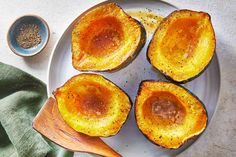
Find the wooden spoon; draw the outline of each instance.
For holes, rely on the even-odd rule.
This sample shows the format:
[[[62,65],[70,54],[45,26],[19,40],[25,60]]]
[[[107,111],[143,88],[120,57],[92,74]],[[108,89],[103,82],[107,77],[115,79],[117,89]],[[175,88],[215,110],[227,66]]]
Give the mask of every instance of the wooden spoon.
[[[55,99],[51,97],[50,97],[37,115],[33,121],[33,128],[46,137],[57,144],[65,148],[75,152],[86,152],[100,155],[110,157],[121,157],[121,155],[119,154],[110,147],[105,143],[98,137],[92,137],[78,132],[74,130],[64,122],[58,110],[57,104]]]

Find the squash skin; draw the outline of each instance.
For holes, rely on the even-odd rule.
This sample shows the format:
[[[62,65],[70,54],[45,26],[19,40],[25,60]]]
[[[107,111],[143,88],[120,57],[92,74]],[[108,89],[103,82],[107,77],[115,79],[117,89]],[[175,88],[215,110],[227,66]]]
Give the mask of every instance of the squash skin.
[[[208,114],[206,109],[204,105],[200,99],[187,89],[184,87],[178,84],[176,84],[169,82],[161,81],[149,80],[145,80],[141,82],[140,85],[137,96],[136,97],[135,103],[135,107],[134,111],[136,123],[139,130],[146,138],[154,144],[163,148],[172,149],[177,149],[184,145],[186,142],[192,139],[200,136],[206,129],[208,125]],[[170,84],[176,86],[177,88],[181,88],[195,99],[200,103],[203,110],[203,115],[205,115],[205,124],[202,129],[198,132],[194,133],[181,141],[181,139],[177,145],[172,145],[170,144],[172,140],[166,142],[160,142],[161,140],[159,142],[154,140],[156,136],[152,138],[151,135],[150,135],[141,128],[139,123],[141,123],[138,117],[138,110],[141,110],[137,108],[138,104],[138,98],[142,93],[142,89],[144,88],[145,84],[149,84],[149,83],[155,86],[154,84],[158,83],[159,84]],[[161,134],[157,136],[159,137],[160,140],[160,135],[163,140],[163,136]],[[169,138],[173,139],[175,138],[170,136]],[[174,125],[176,125],[175,123],[174,121]],[[147,119],[147,116],[146,118],[143,119]],[[152,127],[150,126],[149,126],[150,128]],[[147,90],[146,88],[145,90]],[[159,123],[158,125],[160,125]],[[157,127],[156,129],[158,129]],[[167,129],[168,131],[168,128]]]
[[[120,69],[126,66],[133,61],[140,51],[144,45],[146,41],[146,32],[143,25],[141,23],[124,12],[122,8],[115,3],[109,2],[103,2],[91,8],[79,16],[76,20],[72,34],[72,64],[75,69],[82,71],[115,71]],[[120,22],[122,26],[122,30],[124,35],[120,42],[122,43],[116,49],[107,54],[109,55],[99,56],[100,57],[90,55],[85,52],[81,47],[79,43],[80,37],[77,37],[87,28],[85,27],[78,28],[80,24],[86,16],[90,16],[91,13],[95,15],[100,14],[99,12],[104,12],[105,9],[108,13],[98,16],[101,18],[110,16],[116,18]],[[132,37],[128,36],[130,30],[134,31],[136,35],[132,35]],[[111,10],[117,13],[119,15],[112,15]],[[89,19],[92,20],[86,23],[91,24],[94,20]],[[123,25],[128,23],[130,26],[125,26]],[[105,49],[104,52],[109,51],[109,49]],[[89,34],[94,34],[93,32],[89,32]],[[96,14],[92,12],[97,12]],[[129,44],[124,44],[129,42]],[[109,37],[109,32],[108,35]],[[119,32],[119,28],[118,29]]]
[[[100,75],[94,74],[90,74],[86,73],[77,75],[68,80],[64,85],[56,90],[53,94],[55,96],[58,106],[59,111],[62,117],[68,125],[77,131],[91,136],[107,137],[115,135],[119,132],[129,115],[131,108],[131,100],[127,94],[121,89],[109,80]],[[99,96],[103,100],[99,102]],[[89,101],[91,105],[86,105]]]
[[[207,68],[209,66],[215,54],[216,41],[213,26],[212,27],[211,18],[210,15],[204,12],[196,12],[196,11],[184,9],[184,10],[177,10],[177,11],[172,12],[171,14],[164,18],[160,25],[157,28],[150,42],[146,53],[147,59],[151,65],[152,64],[154,68],[156,69],[166,77],[166,79],[167,79],[176,83],[187,83],[187,82],[191,81],[201,75]],[[202,62],[204,63],[204,66],[202,66],[200,70],[197,71],[195,71],[194,75],[187,77],[179,79],[173,67],[179,69],[178,67],[175,67],[173,66],[172,69],[170,68],[167,70],[160,66],[160,65],[158,65],[160,63],[161,59],[159,58],[158,60],[157,59],[153,59],[154,50],[155,44],[158,39],[155,38],[158,38],[156,36],[158,36],[159,32],[163,33],[165,31],[166,32],[166,30],[163,29],[166,29],[167,26],[167,29],[168,29],[168,25],[172,24],[174,20],[173,20],[174,17],[175,19],[177,18],[180,17],[179,19],[188,16],[189,13],[190,18],[192,18],[193,17],[193,20],[194,18],[200,18],[198,19],[199,21],[203,22],[204,20],[207,21],[207,22],[204,23],[208,23],[204,25],[202,24],[197,27],[207,27],[206,30],[204,28],[203,33],[205,33],[208,31],[210,32],[207,37],[209,41],[208,42],[210,42],[209,51],[205,53],[209,53],[209,58],[207,58],[207,61]],[[182,69],[183,72],[178,74],[179,76],[181,75],[181,77],[189,73],[186,72],[186,69]],[[172,66],[172,65],[168,65],[169,60],[167,63],[161,62],[167,65],[166,66]],[[198,59],[199,62],[201,62],[202,61],[202,58],[201,59]],[[199,46],[198,42],[197,45],[198,47],[197,48],[199,48],[201,45]],[[201,53],[200,51],[199,52],[194,52],[194,53]],[[161,51],[159,52],[160,53],[162,50],[159,49],[158,51]],[[184,66],[186,66],[183,64],[182,68]],[[198,67],[195,67],[196,70]],[[201,33],[200,36],[202,38]],[[156,47],[160,47],[160,46],[156,46]],[[161,37],[163,39],[164,37]],[[183,17],[181,17],[183,15]],[[175,21],[177,21],[176,19]],[[161,35],[159,35],[160,37]],[[201,48],[203,48],[202,46]],[[156,50],[157,48],[155,48]],[[199,40],[199,39],[196,39]]]

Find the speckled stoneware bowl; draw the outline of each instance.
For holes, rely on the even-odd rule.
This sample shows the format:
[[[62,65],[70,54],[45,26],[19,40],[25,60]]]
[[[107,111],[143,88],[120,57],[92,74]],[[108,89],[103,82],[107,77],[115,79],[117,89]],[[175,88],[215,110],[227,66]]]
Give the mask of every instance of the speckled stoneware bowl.
[[[7,37],[8,44],[10,48],[15,54],[20,56],[25,57],[33,56],[41,52],[45,47],[49,39],[49,28],[47,24],[41,17],[33,15],[26,15],[16,19],[10,27],[8,32]],[[28,24],[34,24],[38,26],[39,28],[39,33],[41,37],[41,42],[36,46],[29,48],[26,49],[21,47],[17,44],[16,38],[19,33],[19,29],[23,26],[21,25],[26,25]]]

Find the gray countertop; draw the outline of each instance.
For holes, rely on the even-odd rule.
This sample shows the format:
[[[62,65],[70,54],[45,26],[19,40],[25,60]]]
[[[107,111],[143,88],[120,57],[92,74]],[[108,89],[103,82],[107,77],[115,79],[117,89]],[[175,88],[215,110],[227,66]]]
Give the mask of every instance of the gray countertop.
[[[0,50],[0,61],[6,63],[16,66],[28,72],[46,82],[47,74],[47,69],[50,53],[56,41],[71,22],[81,13],[94,4],[103,1],[101,0],[96,1],[90,0],[86,0],[86,2],[81,0],[74,1],[70,0],[58,0],[32,1],[28,0],[22,1],[14,0],[8,1],[0,0]],[[232,157],[236,156],[236,76],[236,0],[185,0],[167,0],[171,3],[180,8],[184,8],[196,10],[200,10],[208,12],[211,16],[217,39],[217,54],[220,62],[221,76],[221,91],[217,110],[208,128],[197,142],[183,153],[178,156],[181,157]],[[14,55],[8,47],[6,40],[6,34],[11,23],[19,16],[24,15],[25,14],[35,14],[44,18],[48,23],[51,30],[51,38],[45,50],[40,54],[31,58],[22,58]]]

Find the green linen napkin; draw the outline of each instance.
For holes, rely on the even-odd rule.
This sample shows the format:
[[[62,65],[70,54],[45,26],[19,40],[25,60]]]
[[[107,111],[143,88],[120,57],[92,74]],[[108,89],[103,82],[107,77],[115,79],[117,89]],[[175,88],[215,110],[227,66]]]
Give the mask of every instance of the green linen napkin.
[[[46,92],[46,88],[44,83],[28,74],[16,68],[9,65],[4,64],[0,62],[0,157],[62,157],[72,157],[73,153],[65,150],[43,138],[43,137],[32,128],[32,121],[47,98]]]

